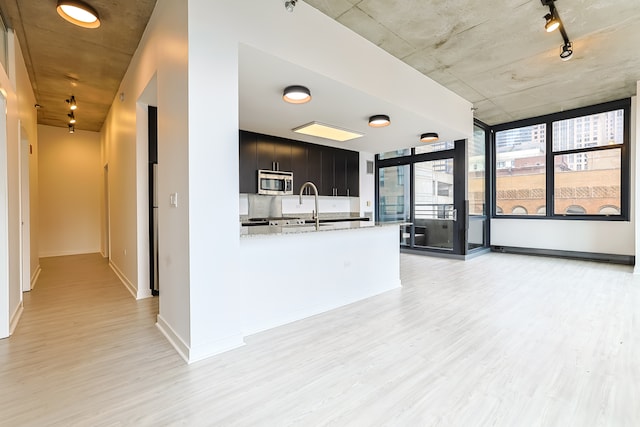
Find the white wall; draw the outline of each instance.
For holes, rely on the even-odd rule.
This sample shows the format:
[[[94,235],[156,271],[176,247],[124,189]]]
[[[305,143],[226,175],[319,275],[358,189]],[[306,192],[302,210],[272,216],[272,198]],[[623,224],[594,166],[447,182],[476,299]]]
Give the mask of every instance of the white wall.
[[[177,347],[189,347],[190,339],[189,299],[188,194],[188,112],[187,33],[187,4],[180,0],[159,0],[113,102],[102,130],[103,164],[109,167],[109,214],[107,219],[109,223],[110,263],[136,298],[150,297],[148,266],[148,228],[147,161],[146,108],[149,103],[158,107],[159,180],[158,184],[159,206],[159,238],[160,246],[159,273],[161,290],[159,324],[166,325],[164,331]],[[171,208],[168,203],[170,193],[178,193],[178,208]]]
[[[20,254],[20,240],[21,236],[19,168],[20,160],[20,125],[35,135],[35,110],[27,106],[33,101],[33,94],[30,87],[24,82],[28,81],[19,44],[15,38],[13,32],[9,31],[7,39],[7,70],[0,68],[0,90],[6,100],[5,108],[0,108],[1,117],[0,124],[0,193],[0,338],[7,337],[15,327],[22,311],[22,292],[20,280],[21,273]]]
[[[22,53],[17,38],[16,42],[15,55],[15,77],[17,90],[18,112],[21,132],[20,137],[29,146],[25,149],[28,153],[28,182],[24,184],[28,186],[29,209],[27,218],[23,214],[23,221],[28,221],[27,228],[29,239],[28,243],[30,255],[29,262],[29,270],[23,273],[28,275],[32,285],[40,269],[38,244],[39,234],[38,177],[38,145],[36,100],[33,91]]]
[[[39,145],[39,180],[40,194],[39,205],[42,212],[40,219],[40,235],[39,248],[41,257],[100,252],[100,199],[102,180],[102,171],[99,133],[79,130],[71,135],[66,128],[38,125]]]
[[[636,178],[638,160],[636,159],[638,135],[636,130],[638,117],[636,97],[632,97],[632,105],[630,143],[630,221],[585,221],[528,219],[491,219],[490,245],[566,251],[632,256],[636,255],[636,233],[635,229],[636,205],[636,193],[637,185]]]
[[[360,188],[360,215],[364,216],[371,211],[371,219],[375,220],[375,205],[376,207],[375,198],[375,154],[362,152],[361,151],[359,163],[360,179],[359,184]],[[367,174],[367,161],[374,162],[374,167],[373,174]]]

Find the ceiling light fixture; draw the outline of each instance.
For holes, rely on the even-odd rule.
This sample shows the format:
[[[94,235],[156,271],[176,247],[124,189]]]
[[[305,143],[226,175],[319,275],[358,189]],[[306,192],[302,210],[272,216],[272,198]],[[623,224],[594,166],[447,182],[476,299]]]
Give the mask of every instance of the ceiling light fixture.
[[[69,130],[69,133],[72,134],[75,132],[75,128],[73,124],[69,124],[68,126]]]
[[[541,0],[542,6],[549,6],[549,13],[544,16],[546,21],[545,28],[547,32],[551,32],[558,28],[565,43],[561,46],[560,57],[563,61],[569,60],[573,54],[573,45],[570,41],[563,24],[557,11],[554,4],[555,0]]]
[[[309,89],[303,86],[297,85],[293,85],[285,88],[283,92],[283,100],[289,103],[296,104],[300,104],[308,102],[311,100],[311,94]]]
[[[557,29],[560,25],[560,23],[558,19],[554,16],[554,13],[550,13],[543,16],[546,20],[545,28],[547,32],[552,32]]]
[[[363,134],[338,127],[314,121],[291,130],[294,132],[326,139],[342,142],[358,138],[363,136]]]
[[[77,106],[76,101],[74,96],[73,95],[70,97],[71,98],[64,101],[69,104],[70,108],[72,111],[77,109]]]
[[[572,58],[573,52],[573,43],[569,42],[567,43],[566,43],[561,46],[560,57],[563,61],[567,61]]]
[[[385,127],[390,125],[390,117],[387,115],[374,115],[369,118],[369,126],[374,127]]]
[[[434,132],[426,132],[428,133],[423,133],[420,138],[420,141],[425,143],[429,143],[437,141],[439,137],[438,133]]]
[[[72,111],[68,114],[67,114],[69,118],[69,124],[75,124],[76,122],[75,116],[73,111]]]
[[[289,13],[293,12],[297,0],[289,0],[285,1],[285,8]]]
[[[98,28],[101,23],[97,11],[85,2],[78,0],[58,0],[57,5],[57,12],[62,18],[75,25],[85,28]]]

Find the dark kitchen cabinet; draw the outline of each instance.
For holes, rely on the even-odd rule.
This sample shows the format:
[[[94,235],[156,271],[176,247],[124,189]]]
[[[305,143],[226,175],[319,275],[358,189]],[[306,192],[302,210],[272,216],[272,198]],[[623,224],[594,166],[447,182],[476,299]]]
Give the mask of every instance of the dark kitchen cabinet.
[[[324,194],[322,187],[322,171],[323,147],[315,144],[307,144],[307,157],[306,161],[307,169],[307,173],[304,181],[298,181],[299,185],[301,185],[306,181],[310,181],[316,185],[320,195]]]
[[[359,172],[360,159],[359,152],[347,151],[346,166],[347,181],[346,186],[348,194],[347,195],[354,197],[358,197],[359,195],[360,170]]]
[[[239,192],[253,194],[257,193],[257,139],[256,134],[240,131],[239,138]]]
[[[292,171],[292,158],[291,141],[269,136],[261,135],[257,135],[257,169],[288,171]]]
[[[303,183],[307,181],[313,182],[317,187],[320,195],[331,196],[351,196],[355,197],[359,195],[359,152],[340,149],[244,131],[239,131],[239,188],[241,193],[257,194],[257,169],[291,171],[294,175],[294,193],[298,193]]]
[[[359,194],[359,153],[351,151],[332,148],[327,148],[323,151],[322,166],[323,177],[322,194],[332,196],[350,196],[357,197]]]
[[[291,170],[293,173],[293,186],[294,194],[298,194],[301,186],[304,182],[308,181],[308,170],[307,161],[308,153],[307,146],[301,142],[291,141]]]

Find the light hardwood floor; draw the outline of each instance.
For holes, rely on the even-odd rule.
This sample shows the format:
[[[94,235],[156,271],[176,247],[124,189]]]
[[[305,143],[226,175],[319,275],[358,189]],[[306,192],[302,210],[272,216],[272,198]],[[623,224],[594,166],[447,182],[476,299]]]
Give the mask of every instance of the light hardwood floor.
[[[154,327],[157,299],[134,301],[98,254],[42,259],[42,273],[35,290],[25,295],[25,313],[13,337],[0,341],[0,426],[117,426],[124,425],[147,426],[186,425],[191,426],[318,426],[640,426],[640,278],[633,276],[631,267],[581,261],[491,253],[465,262],[402,254],[401,263],[403,288],[336,310],[246,338],[247,346],[187,366]]]

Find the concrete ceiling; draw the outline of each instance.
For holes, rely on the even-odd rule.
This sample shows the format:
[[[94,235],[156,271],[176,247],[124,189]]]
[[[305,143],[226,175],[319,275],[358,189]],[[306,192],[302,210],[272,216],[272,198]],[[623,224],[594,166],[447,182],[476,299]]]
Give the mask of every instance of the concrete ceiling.
[[[476,117],[490,125],[632,96],[640,79],[640,8],[637,0],[557,0],[556,6],[575,49],[574,57],[565,63],[558,58],[562,39],[558,32],[549,34],[544,31],[544,15],[549,10],[538,0],[447,0],[306,0],[307,4],[319,10],[474,104]],[[39,124],[67,127],[68,106],[64,101],[73,93],[78,101],[77,129],[99,131],[154,7],[156,0],[91,0],[90,4],[100,13],[103,25],[94,31],[72,26],[57,15],[54,0],[29,1],[21,0],[0,0],[0,9],[9,27],[14,29],[21,45],[39,109],[38,120]],[[265,116],[261,125],[254,121],[259,115],[251,101],[243,101],[243,88],[240,89],[241,125],[251,116],[253,130],[276,134],[273,123]],[[395,125],[401,116],[409,123],[416,119],[408,111],[384,110],[393,115]],[[280,128],[288,130],[304,121],[306,117],[297,117],[290,123],[279,123]],[[308,121],[336,122],[317,111]],[[369,104],[372,99],[354,94],[353,98]],[[241,70],[240,81],[254,78]],[[344,93],[345,88],[336,86],[334,93]],[[353,129],[360,125],[344,123],[345,127]]]
[[[73,94],[77,100],[78,108],[75,113],[77,120],[76,129],[95,131],[100,130],[133,54],[137,47],[157,0],[90,0],[89,2],[99,13],[102,24],[98,29],[84,29],[68,23],[56,13],[56,0],[0,0],[0,10],[7,26],[15,31],[21,47],[37,103],[41,106],[38,110],[38,124],[67,127],[69,108],[65,101]]]
[[[545,33],[543,16],[550,10],[538,0],[446,0],[305,0],[309,4],[474,104],[476,117],[488,124],[496,124],[628,97],[636,94],[636,83],[640,78],[640,6],[637,0],[557,0],[555,4],[570,39],[574,45],[574,57],[565,63],[559,59],[562,38],[559,32]]]

